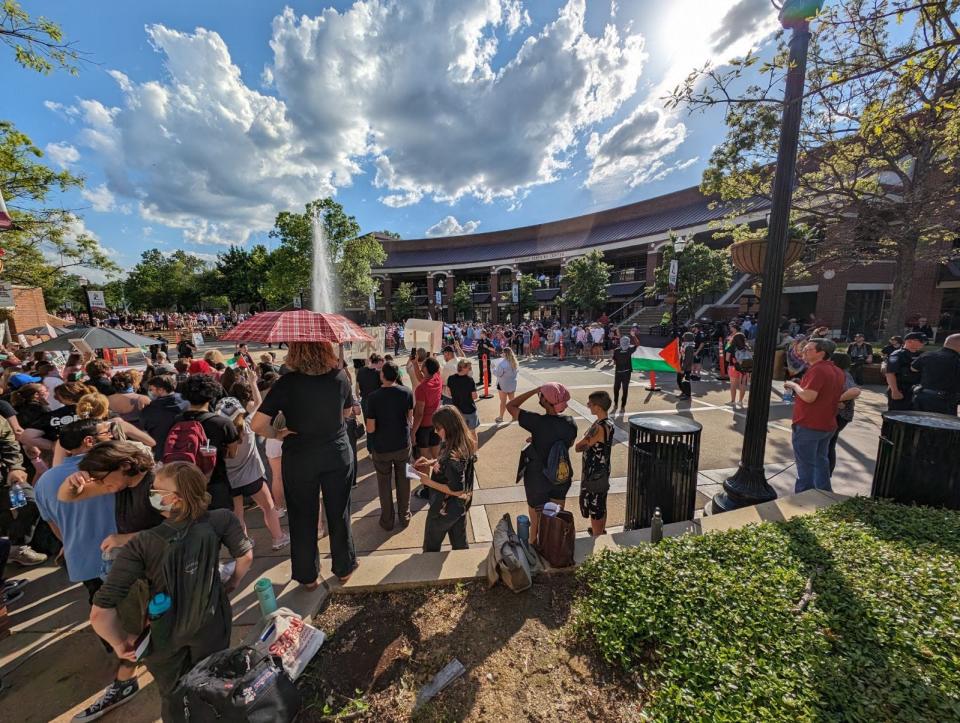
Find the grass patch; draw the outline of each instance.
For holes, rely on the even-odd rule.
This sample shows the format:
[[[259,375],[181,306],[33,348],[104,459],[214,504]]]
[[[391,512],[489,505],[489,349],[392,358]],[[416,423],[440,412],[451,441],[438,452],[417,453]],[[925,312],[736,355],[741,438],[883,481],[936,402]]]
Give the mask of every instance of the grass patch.
[[[728,721],[760,720],[933,721],[960,720],[960,513],[856,498],[806,517],[701,536],[666,539],[659,545],[596,554],[577,571],[582,590],[574,605],[573,624],[577,634],[594,643],[606,660],[640,674],[650,695],[645,713],[657,721],[713,720]]]

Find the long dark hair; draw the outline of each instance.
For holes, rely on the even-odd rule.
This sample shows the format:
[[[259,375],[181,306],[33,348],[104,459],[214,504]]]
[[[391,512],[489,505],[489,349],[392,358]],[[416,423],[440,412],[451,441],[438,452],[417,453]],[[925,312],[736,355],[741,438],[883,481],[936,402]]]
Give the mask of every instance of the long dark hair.
[[[433,413],[433,429],[443,428],[445,437],[444,450],[450,457],[463,461],[469,460],[477,451],[461,412],[454,406],[447,405],[439,408]]]
[[[741,332],[739,332],[734,334],[731,338],[731,347],[736,350],[742,350],[747,348],[747,343],[745,335]]]

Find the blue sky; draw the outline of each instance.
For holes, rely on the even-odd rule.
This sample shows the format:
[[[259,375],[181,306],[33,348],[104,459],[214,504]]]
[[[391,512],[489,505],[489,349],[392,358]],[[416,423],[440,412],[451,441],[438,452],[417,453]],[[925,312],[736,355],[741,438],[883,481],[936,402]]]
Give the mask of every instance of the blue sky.
[[[89,55],[77,78],[60,72],[47,77],[7,66],[5,115],[47,152],[47,160],[86,176],[86,188],[56,201],[79,212],[84,226],[128,268],[146,248],[185,249],[209,260],[228,244],[265,242],[275,213],[331,193],[368,230],[392,229],[407,238],[515,227],[628,203],[696,184],[712,148],[724,134],[721,112],[695,116],[663,109],[660,97],[695,66],[723,60],[770,41],[777,24],[769,0],[426,0],[272,3],[259,0],[148,3],[24,1],[26,10],[60,21],[69,40]]]

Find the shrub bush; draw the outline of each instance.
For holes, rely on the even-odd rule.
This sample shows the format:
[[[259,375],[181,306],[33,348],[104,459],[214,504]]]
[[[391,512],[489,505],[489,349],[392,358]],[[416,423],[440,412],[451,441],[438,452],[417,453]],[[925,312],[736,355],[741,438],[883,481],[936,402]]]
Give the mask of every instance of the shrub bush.
[[[646,712],[654,720],[770,720],[933,721],[960,720],[960,513],[856,498],[808,517],[750,526],[732,531],[664,540],[660,545],[596,554],[577,571],[582,588],[574,610],[574,630],[594,642],[605,659],[639,673],[652,696]],[[809,583],[815,595],[801,611],[798,606]]]

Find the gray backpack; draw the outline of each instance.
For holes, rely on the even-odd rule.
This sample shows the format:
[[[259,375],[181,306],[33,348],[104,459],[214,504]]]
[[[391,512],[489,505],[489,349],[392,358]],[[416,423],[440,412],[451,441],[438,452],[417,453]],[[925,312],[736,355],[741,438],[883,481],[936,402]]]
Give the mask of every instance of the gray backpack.
[[[487,559],[487,577],[491,588],[499,581],[514,592],[521,592],[531,587],[533,574],[542,569],[542,564],[534,551],[525,547],[515,532],[509,514],[505,514],[497,524],[493,534],[493,544]]]

